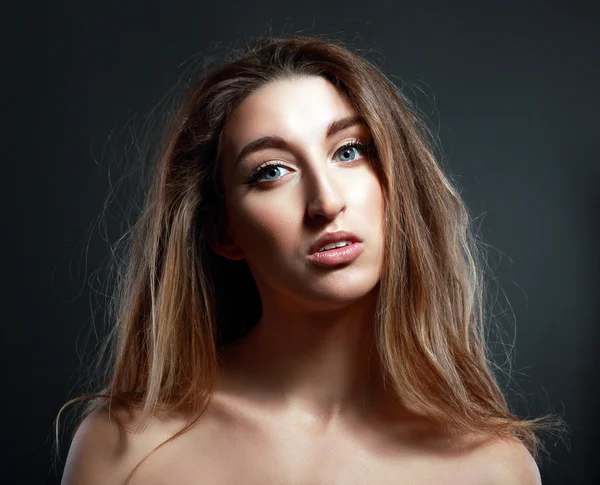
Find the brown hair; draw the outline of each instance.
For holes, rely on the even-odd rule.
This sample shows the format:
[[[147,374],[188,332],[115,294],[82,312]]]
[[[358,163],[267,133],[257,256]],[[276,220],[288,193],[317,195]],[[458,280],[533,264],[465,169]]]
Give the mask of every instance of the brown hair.
[[[350,101],[364,119],[372,135],[375,153],[374,161],[385,199],[385,254],[375,321],[377,345],[388,379],[396,393],[453,432],[485,434],[497,437],[517,437],[537,459],[541,443],[534,430],[551,427],[549,416],[527,421],[512,414],[494,376],[492,358],[486,343],[487,314],[484,253],[472,231],[470,215],[462,199],[434,156],[429,132],[403,94],[374,64],[337,42],[304,36],[257,40],[235,59],[217,68],[189,88],[168,129],[142,215],[131,230],[127,270],[119,286],[118,311],[110,339],[111,358],[102,390],[88,406],[86,414],[99,404],[98,398],[139,408],[146,424],[154,414],[204,408],[218,373],[218,348],[242,336],[255,324],[261,313],[260,296],[245,262],[232,262],[216,255],[207,245],[206,234],[223,215],[223,192],[218,172],[222,130],[232,112],[247,95],[269,82],[288,76],[322,76],[334,84]],[[227,305],[223,296],[234,293],[240,300],[236,306]]]

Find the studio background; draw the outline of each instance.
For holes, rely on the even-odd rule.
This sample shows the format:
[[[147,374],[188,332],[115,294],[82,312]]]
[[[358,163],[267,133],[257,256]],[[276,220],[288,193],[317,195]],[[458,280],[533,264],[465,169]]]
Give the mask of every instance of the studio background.
[[[139,145],[165,95],[180,81],[186,67],[226,46],[240,46],[254,36],[272,33],[326,34],[360,49],[415,100],[439,136],[446,166],[460,183],[464,197],[487,244],[499,289],[498,308],[509,342],[517,328],[512,372],[527,403],[514,399],[518,414],[534,416],[553,411],[564,417],[571,431],[566,442],[549,438],[546,444],[552,456],[540,467],[544,485],[600,483],[596,458],[599,426],[596,386],[598,381],[600,259],[599,252],[600,147],[597,118],[600,83],[598,17],[593,2],[314,2],[149,2],[28,2],[5,20],[9,32],[4,67],[15,87],[5,90],[4,229],[4,324],[2,328],[3,398],[7,428],[3,443],[7,484],[58,484],[63,462],[52,465],[53,421],[62,404],[82,391],[80,374],[104,325],[106,265],[111,246],[120,235],[137,174],[122,178],[135,166]]]

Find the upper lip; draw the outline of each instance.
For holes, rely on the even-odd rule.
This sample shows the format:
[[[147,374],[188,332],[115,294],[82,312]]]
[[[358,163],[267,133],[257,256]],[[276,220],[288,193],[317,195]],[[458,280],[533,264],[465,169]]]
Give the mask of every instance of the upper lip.
[[[362,240],[356,235],[350,232],[344,231],[338,231],[336,232],[329,232],[324,234],[310,247],[309,254],[313,254],[319,251],[325,245],[339,242],[343,241],[347,241],[351,243],[362,242]]]

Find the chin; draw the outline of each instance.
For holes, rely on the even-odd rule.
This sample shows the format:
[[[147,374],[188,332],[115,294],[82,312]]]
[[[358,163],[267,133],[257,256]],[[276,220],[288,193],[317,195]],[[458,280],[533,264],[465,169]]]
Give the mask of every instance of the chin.
[[[348,272],[346,267],[344,271],[332,272],[309,283],[305,281],[301,283],[302,288],[299,293],[301,293],[311,300],[315,300],[326,304],[328,303],[337,306],[350,304],[366,298],[373,295],[373,293],[378,291],[380,278],[378,273],[369,274],[365,274],[365,271],[358,271]]]

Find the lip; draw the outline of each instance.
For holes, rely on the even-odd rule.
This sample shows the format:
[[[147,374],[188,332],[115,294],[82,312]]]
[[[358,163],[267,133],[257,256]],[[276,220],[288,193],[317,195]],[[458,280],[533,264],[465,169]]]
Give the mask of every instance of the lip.
[[[364,244],[361,242],[352,242],[351,244],[338,248],[315,253],[308,255],[308,260],[315,265],[326,267],[337,266],[343,264],[348,264],[355,260],[364,251]]]
[[[320,266],[333,266],[350,263],[360,255],[364,249],[364,245],[362,239],[350,232],[344,231],[337,231],[323,234],[312,246],[309,251],[308,260],[313,263]],[[351,243],[346,246],[321,252],[319,251],[324,245],[345,241]]]
[[[313,255],[319,251],[322,247],[326,245],[343,241],[347,241],[353,243],[363,243],[362,239],[356,235],[350,232],[344,231],[339,231],[335,232],[329,232],[324,234],[310,247],[309,251],[309,255]]]

